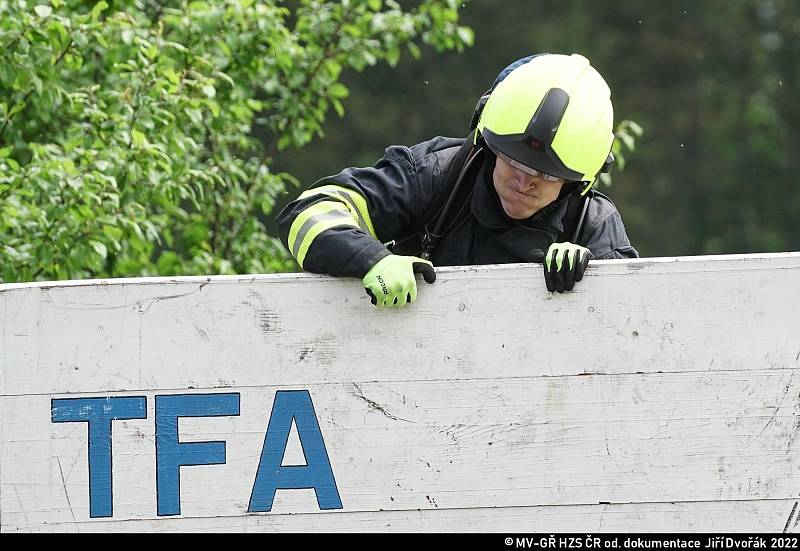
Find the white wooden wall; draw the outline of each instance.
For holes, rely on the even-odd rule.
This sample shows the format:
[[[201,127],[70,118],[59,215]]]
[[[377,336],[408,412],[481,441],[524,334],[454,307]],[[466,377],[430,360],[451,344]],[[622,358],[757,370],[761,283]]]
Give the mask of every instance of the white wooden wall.
[[[800,253],[593,262],[573,294],[548,294],[538,264],[440,269],[433,287],[422,283],[417,304],[398,310],[375,310],[358,282],[304,274],[194,278],[163,278],[0,285],[0,526],[3,531],[151,531],[155,530],[324,531],[800,531]],[[276,391],[309,391],[342,508],[321,510],[314,489],[278,489],[270,512],[247,512]],[[180,443],[225,441],[225,464],[180,466],[180,515],[158,515],[155,404],[158,395],[237,394],[240,415],[181,417],[178,426]],[[113,516],[89,517],[88,423],[54,422],[53,399],[145,397],[147,418],[112,421],[111,480],[94,480],[98,488],[112,486]],[[306,459],[294,424],[282,465],[303,465]]]

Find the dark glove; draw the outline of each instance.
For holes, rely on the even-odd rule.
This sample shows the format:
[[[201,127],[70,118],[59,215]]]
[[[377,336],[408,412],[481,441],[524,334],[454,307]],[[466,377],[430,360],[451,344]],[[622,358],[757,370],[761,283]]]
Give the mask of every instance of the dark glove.
[[[553,243],[548,249],[546,254],[540,249],[531,250],[531,261],[536,262],[543,262],[545,280],[548,291],[561,293],[572,290],[575,283],[581,280],[589,261],[594,257],[589,249],[569,242]]]

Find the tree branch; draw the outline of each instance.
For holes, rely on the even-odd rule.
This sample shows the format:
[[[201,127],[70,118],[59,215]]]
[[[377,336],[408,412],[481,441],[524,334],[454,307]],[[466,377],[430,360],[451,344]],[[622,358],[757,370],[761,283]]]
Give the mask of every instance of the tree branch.
[[[54,67],[57,66],[64,57],[67,54],[73,43],[73,39],[71,37],[70,40],[68,44],[64,50],[55,61],[53,64]]]
[[[351,11],[345,11],[344,15],[335,28],[331,35],[330,39],[326,45],[323,55],[318,59],[316,64],[308,74],[300,88],[310,84],[316,76],[325,61],[329,59],[335,55],[334,45],[339,42],[341,30],[344,25],[349,22]],[[268,159],[274,156],[277,152],[277,144],[280,137],[276,135],[264,152],[262,156],[262,162],[266,163]],[[290,128],[292,120],[285,126]]]
[[[71,38],[66,47],[54,62],[53,65],[54,67],[58,65],[67,53],[71,47],[74,42]],[[19,112],[23,111],[24,107],[15,113],[8,117],[6,119],[0,132],[0,137],[1,139],[12,118]],[[33,88],[27,92],[22,101],[23,104],[26,104],[28,100],[35,90],[35,88]]]

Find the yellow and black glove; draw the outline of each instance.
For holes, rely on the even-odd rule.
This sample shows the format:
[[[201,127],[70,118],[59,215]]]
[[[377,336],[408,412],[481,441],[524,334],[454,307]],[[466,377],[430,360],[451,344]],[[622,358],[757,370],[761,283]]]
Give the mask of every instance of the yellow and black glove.
[[[553,243],[548,249],[546,254],[539,249],[531,251],[532,262],[543,262],[545,280],[548,291],[561,293],[572,290],[575,283],[581,280],[590,260],[594,257],[589,249],[569,242]]]
[[[390,255],[383,258],[372,267],[362,280],[365,290],[372,300],[372,304],[382,307],[401,307],[416,300],[417,288],[415,273],[421,273],[428,284],[434,283],[436,276],[432,263],[417,257],[410,256]]]

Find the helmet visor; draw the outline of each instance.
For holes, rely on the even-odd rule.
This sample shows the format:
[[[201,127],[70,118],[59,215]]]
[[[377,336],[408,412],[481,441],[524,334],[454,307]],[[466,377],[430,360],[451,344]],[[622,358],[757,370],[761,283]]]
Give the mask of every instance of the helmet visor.
[[[487,143],[490,150],[499,158],[513,167],[521,171],[538,179],[550,182],[565,182],[566,180],[560,177],[551,175],[533,168],[525,165],[511,158],[492,147]]]

